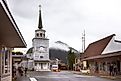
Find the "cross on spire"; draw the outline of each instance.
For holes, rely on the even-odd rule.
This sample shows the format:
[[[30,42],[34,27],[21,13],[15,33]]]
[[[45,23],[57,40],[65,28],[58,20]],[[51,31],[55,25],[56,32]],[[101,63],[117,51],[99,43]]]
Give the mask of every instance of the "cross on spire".
[[[39,5],[39,11],[41,11],[41,5]]]

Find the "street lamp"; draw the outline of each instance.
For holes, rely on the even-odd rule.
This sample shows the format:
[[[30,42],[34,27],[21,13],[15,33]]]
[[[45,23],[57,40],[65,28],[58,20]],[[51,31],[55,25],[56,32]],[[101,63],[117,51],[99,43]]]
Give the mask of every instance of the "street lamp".
[[[58,65],[59,60],[56,58],[56,64]]]

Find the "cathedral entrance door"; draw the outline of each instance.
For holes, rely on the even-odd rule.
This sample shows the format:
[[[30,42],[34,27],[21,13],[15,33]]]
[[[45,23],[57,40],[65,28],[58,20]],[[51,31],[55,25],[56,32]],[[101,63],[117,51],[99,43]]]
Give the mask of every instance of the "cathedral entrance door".
[[[41,63],[41,69],[43,69],[43,63]]]

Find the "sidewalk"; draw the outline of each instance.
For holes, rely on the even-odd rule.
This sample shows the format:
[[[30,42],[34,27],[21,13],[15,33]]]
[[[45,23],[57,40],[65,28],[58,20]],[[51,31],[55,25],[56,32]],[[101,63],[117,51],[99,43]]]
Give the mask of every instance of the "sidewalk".
[[[15,81],[30,81],[29,77],[27,75],[25,76],[26,75],[20,76],[19,73],[17,73],[17,80]]]
[[[113,76],[105,76],[99,75],[101,76],[97,76],[98,77],[110,79],[114,80],[119,79],[121,79],[121,75]],[[96,75],[86,74],[84,74],[78,71],[71,71],[75,74],[82,75],[92,76],[96,76]]]
[[[106,78],[114,80],[117,79],[121,79],[121,75],[116,75],[118,76],[101,76],[99,77]]]
[[[15,81],[30,81],[30,79],[26,76],[21,76],[16,78],[18,79]]]

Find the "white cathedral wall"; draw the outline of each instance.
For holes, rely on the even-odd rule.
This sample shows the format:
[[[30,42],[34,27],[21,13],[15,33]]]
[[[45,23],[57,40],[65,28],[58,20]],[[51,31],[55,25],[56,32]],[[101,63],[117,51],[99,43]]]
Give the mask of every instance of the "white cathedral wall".
[[[34,60],[49,60],[49,54],[47,53],[39,53],[35,52],[34,55]],[[40,58],[40,56],[43,56],[43,58]]]
[[[49,60],[49,40],[43,39],[35,39],[34,41],[33,39],[33,43],[34,51],[33,49],[34,55],[34,60]],[[46,51],[42,52],[39,51],[38,47],[39,47],[42,46],[46,47]],[[43,58],[40,58],[40,56],[43,56]]]
[[[113,52],[121,51],[121,43],[115,42],[115,37],[113,37],[107,46],[102,53],[103,54],[105,54]]]
[[[44,46],[49,48],[49,40],[47,39],[35,39],[33,40],[33,44],[34,48],[36,46]]]

